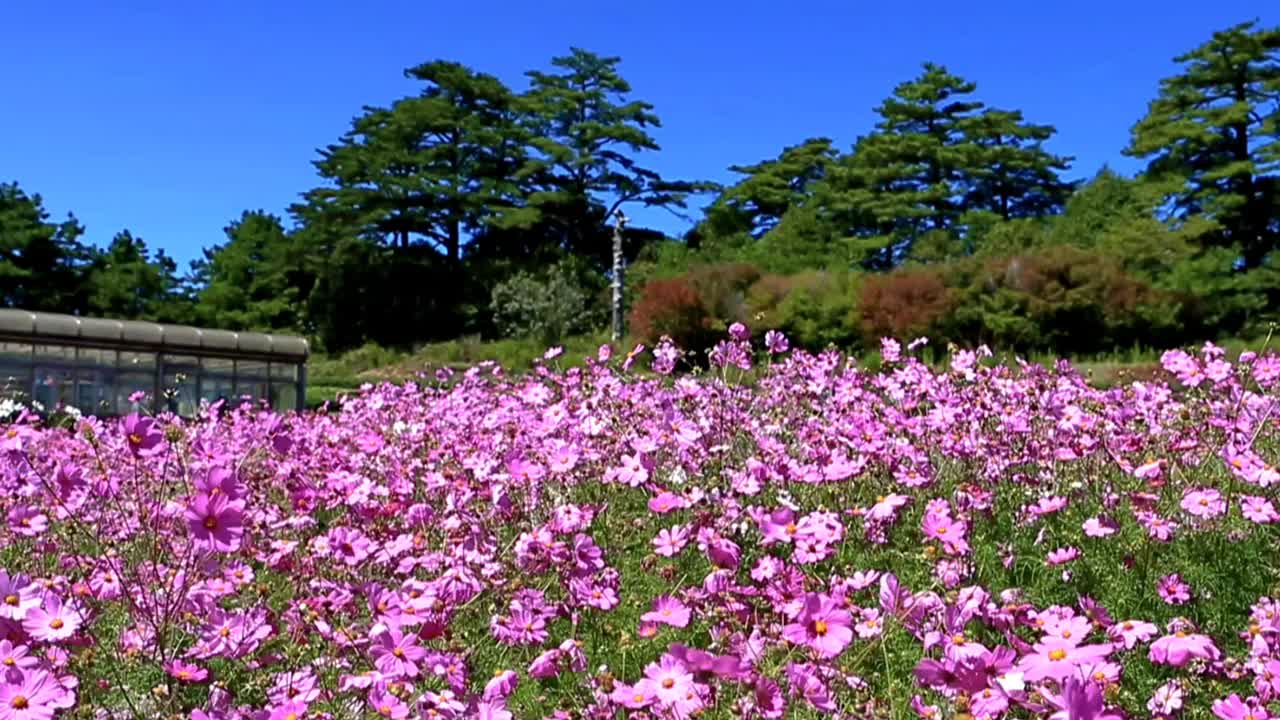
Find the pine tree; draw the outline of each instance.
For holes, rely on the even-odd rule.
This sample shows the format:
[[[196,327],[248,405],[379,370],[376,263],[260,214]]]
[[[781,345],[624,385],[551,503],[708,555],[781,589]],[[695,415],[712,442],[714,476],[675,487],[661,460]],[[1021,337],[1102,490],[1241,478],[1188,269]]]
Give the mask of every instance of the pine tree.
[[[961,123],[962,143],[969,155],[965,159],[961,181],[964,193],[961,206],[965,211],[982,211],[994,213],[1004,220],[1037,217],[1059,213],[1072,190],[1072,184],[1063,180],[1059,174],[1069,169],[1071,158],[1054,155],[1043,148],[1043,143],[1055,133],[1055,127],[1025,122],[1021,111],[987,109]]]
[[[521,164],[523,141],[513,113],[514,95],[497,79],[454,62],[434,61],[408,69],[405,75],[428,84],[420,94],[400,99],[387,108],[370,107],[352,122],[352,128],[339,142],[323,150],[315,167],[334,186],[312,189],[295,212],[309,224],[324,224],[353,234],[384,239],[390,245],[402,248],[423,241],[450,261],[458,262],[467,236],[514,205],[515,179]]]
[[[535,155],[530,170],[530,204],[559,229],[567,251],[595,259],[603,266],[609,251],[605,224],[617,208],[634,203],[673,210],[685,207],[688,195],[712,189],[708,183],[666,180],[657,172],[640,165],[635,155],[660,149],[648,129],[661,126],[651,103],[629,99],[632,87],[617,71],[621,58],[602,56],[573,47],[568,55],[551,59],[556,72],[529,71],[530,87],[522,101]]]
[[[27,195],[16,183],[0,184],[0,303],[7,307],[16,307],[36,311],[79,313],[84,312],[86,303],[85,274],[92,252],[78,240],[85,230],[71,214],[64,222],[51,222],[39,195]]]
[[[1161,81],[1158,97],[1151,102],[1146,116],[1134,126],[1127,154],[1148,160],[1147,175],[1157,179],[1175,178],[1182,181],[1170,196],[1176,217],[1203,216],[1218,223],[1219,232],[1208,235],[1214,245],[1236,248],[1244,269],[1260,267],[1280,239],[1280,28],[1262,29],[1254,21],[1216,32],[1206,43],[1174,59],[1184,67],[1180,73]]]
[[[826,169],[836,156],[831,140],[826,138],[810,138],[800,144],[786,147],[776,158],[745,166],[731,166],[730,170],[743,176],[741,180],[726,188],[706,210],[706,219],[699,231],[704,242],[711,243],[743,233],[754,239],[759,239],[778,225],[788,210],[801,205],[811,198],[814,185],[824,177]]]

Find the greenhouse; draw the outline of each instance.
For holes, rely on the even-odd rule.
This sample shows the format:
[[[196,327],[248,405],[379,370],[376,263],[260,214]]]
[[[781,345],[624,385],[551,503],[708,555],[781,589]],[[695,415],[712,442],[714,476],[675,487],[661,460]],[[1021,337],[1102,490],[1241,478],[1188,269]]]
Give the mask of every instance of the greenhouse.
[[[0,308],[0,394],[52,410],[58,406],[73,407],[86,414],[117,415],[141,410],[173,412],[185,416],[193,415],[204,401],[247,399],[266,402],[275,410],[288,410],[304,407],[308,342],[302,338],[261,333],[218,330],[144,322],[101,319]]]

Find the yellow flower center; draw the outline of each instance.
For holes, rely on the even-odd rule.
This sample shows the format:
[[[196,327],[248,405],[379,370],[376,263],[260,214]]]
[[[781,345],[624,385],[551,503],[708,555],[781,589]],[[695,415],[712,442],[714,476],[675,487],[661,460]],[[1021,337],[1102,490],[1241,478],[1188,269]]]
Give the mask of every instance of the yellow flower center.
[[[209,530],[213,530],[217,529],[218,525],[218,519],[214,516],[209,516],[204,519],[203,524],[204,527]]]
[[[64,627],[64,623],[62,619],[54,617],[50,622],[49,625],[52,629],[56,630],[60,630]]]
[[[5,604],[12,606],[16,606],[19,604],[20,600],[19,596],[15,594],[10,594],[4,597]]]
[[[675,683],[674,679],[670,678],[666,678],[661,682],[663,689],[669,689],[673,687]]]
[[[29,700],[24,696],[19,694],[14,696],[11,700],[11,708],[19,710],[26,710],[29,706]]]
[[[940,535],[945,535],[947,532],[948,528],[945,526],[937,528],[937,534]]]
[[[818,636],[825,636],[828,631],[828,624],[822,620],[818,620],[814,622],[814,633]]]
[[[1066,650],[1057,647],[1048,654],[1049,659],[1053,661],[1060,661],[1066,658],[1068,654]]]
[[[140,445],[142,442],[142,437],[135,433],[131,433],[128,437],[129,442],[134,445]]]
[[[633,702],[638,703],[642,703],[645,699],[645,695],[638,693],[633,696]]]
[[[797,531],[797,526],[793,523],[789,523],[785,529],[786,534],[791,535],[795,535]]]
[[[952,637],[953,644],[961,646],[965,645],[967,641],[966,637],[962,634],[957,634]]]

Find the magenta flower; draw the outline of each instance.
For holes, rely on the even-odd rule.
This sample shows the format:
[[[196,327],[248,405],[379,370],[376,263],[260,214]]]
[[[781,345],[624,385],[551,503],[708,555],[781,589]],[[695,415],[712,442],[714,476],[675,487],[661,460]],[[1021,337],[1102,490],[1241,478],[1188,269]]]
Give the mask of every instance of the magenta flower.
[[[1148,655],[1150,661],[1155,664],[1165,664],[1177,667],[1184,666],[1194,658],[1200,658],[1213,661],[1219,659],[1221,653],[1208,636],[1179,630],[1175,633],[1163,636],[1152,643]]]
[[[270,710],[267,720],[301,720],[305,718],[308,707],[306,703],[294,701],[290,701],[276,706]]]
[[[657,555],[665,557],[671,557],[679,553],[687,544],[690,538],[690,532],[687,528],[677,525],[669,529],[665,528],[659,531],[658,535],[652,542]]]
[[[795,621],[785,626],[782,631],[783,638],[794,644],[807,646],[823,657],[836,657],[852,642],[853,633],[850,613],[840,607],[828,596],[814,593],[809,593],[802,610]]]
[[[16,668],[21,670],[36,667],[40,662],[38,658],[30,654],[29,649],[26,645],[16,644],[9,640],[0,640],[0,672],[6,672],[10,669]]]
[[[652,695],[659,704],[665,707],[684,705],[694,690],[694,678],[684,664],[668,654],[664,654],[657,663],[649,663],[645,669],[645,677],[637,683],[635,689],[647,695]]]
[[[1114,641],[1120,642],[1125,649],[1131,649],[1141,642],[1146,642],[1157,633],[1158,629],[1153,623],[1137,620],[1130,620],[1111,625],[1108,629],[1108,636]]]
[[[867,518],[878,521],[892,521],[897,514],[897,510],[910,502],[910,496],[891,494],[878,497],[876,503],[869,508],[866,514]]]
[[[1182,580],[1179,574],[1174,573],[1160,578],[1157,585],[1158,596],[1167,604],[1172,605],[1181,605],[1190,601],[1190,586]]]
[[[642,621],[669,625],[678,628],[684,628],[689,624],[691,617],[691,610],[679,600],[671,596],[663,595],[654,599],[652,611],[646,613],[641,616]]]
[[[156,422],[151,418],[134,413],[124,418],[121,426],[130,450],[135,456],[145,456],[153,453],[163,440],[163,433],[156,428]]]
[[[207,679],[209,674],[207,670],[196,665],[184,662],[180,660],[172,660],[164,663],[164,670],[172,677],[180,681],[190,683],[198,683]]]
[[[1242,701],[1238,694],[1232,693],[1228,698],[1215,700],[1212,704],[1212,710],[1215,715],[1222,720],[1269,720],[1270,716],[1265,705],[1251,697],[1248,702]]]
[[[654,701],[656,697],[646,692],[647,686],[641,683],[634,686],[619,682],[615,682],[614,688],[610,695],[610,700],[614,703],[628,709],[640,709],[650,706]]]
[[[1241,510],[1244,517],[1252,522],[1260,524],[1268,524],[1280,521],[1280,514],[1268,499],[1256,496],[1243,496],[1241,500]]]
[[[1034,646],[1034,652],[1023,657],[1017,665],[1027,682],[1036,682],[1046,679],[1061,681],[1075,673],[1077,666],[1104,658],[1114,649],[1109,644],[1097,645],[1077,645],[1070,640],[1056,637],[1046,637]]]
[[[42,604],[28,611],[23,621],[23,629],[34,639],[41,642],[57,642],[73,636],[81,624],[81,618],[77,607],[71,602],[64,604],[60,597],[55,594],[50,593],[45,595]]]
[[[765,335],[765,345],[768,351],[773,354],[778,354],[785,353],[789,348],[789,342],[783,333],[775,330],[768,330]]]
[[[668,491],[665,491],[650,499],[648,503],[649,510],[657,514],[665,514],[686,507],[686,501],[679,496]]]
[[[1180,504],[1181,508],[1190,515],[1200,518],[1211,518],[1219,516],[1226,512],[1226,503],[1219,491],[1211,488],[1207,489],[1203,488],[1189,491],[1185,494]]]
[[[392,629],[377,636],[370,648],[370,653],[373,657],[375,666],[380,673],[389,678],[403,677],[412,678],[419,676],[419,668],[416,663],[426,657],[427,651],[416,642],[416,635],[402,633],[398,630]]]
[[[1070,562],[1079,557],[1080,552],[1077,548],[1068,546],[1056,549],[1050,552],[1046,557],[1046,561],[1048,565],[1053,566],[1061,565]]]
[[[0,720],[52,720],[57,710],[68,706],[68,691],[47,671],[33,669],[25,671],[12,671],[3,675],[3,680],[0,684]]]
[[[225,494],[210,495],[200,494],[193,499],[185,514],[188,528],[194,540],[200,545],[216,552],[230,553],[236,551],[240,548],[244,531],[244,501],[240,500],[231,501]]]
[[[969,548],[965,536],[967,529],[965,524],[954,520],[947,514],[942,512],[926,511],[923,521],[923,530],[927,540],[936,540],[940,542],[948,553],[959,555],[968,554]]]
[[[17,505],[10,510],[7,517],[9,529],[17,535],[28,537],[34,537],[46,532],[49,526],[47,516],[35,508],[28,505]]]
[[[1084,522],[1082,528],[1086,536],[1098,538],[1109,536],[1117,532],[1115,525],[1110,521],[1100,517],[1091,517]]]
[[[385,691],[375,691],[369,695],[369,702],[377,716],[391,720],[402,720],[410,715],[410,708],[397,697]]]
[[[40,605],[42,594],[39,586],[23,575],[10,575],[4,570],[0,569],[0,619],[5,619],[19,621],[23,620],[29,610]]]

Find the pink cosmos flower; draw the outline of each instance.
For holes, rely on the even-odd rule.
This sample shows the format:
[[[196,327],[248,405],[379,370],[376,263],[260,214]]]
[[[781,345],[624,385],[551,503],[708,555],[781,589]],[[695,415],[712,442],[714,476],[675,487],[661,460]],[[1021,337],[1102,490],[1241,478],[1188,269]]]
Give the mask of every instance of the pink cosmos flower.
[[[1228,698],[1215,700],[1212,704],[1212,710],[1215,715],[1222,720],[1269,720],[1270,716],[1265,705],[1254,698],[1250,698],[1248,702],[1242,701],[1238,694],[1232,693]]]
[[[291,701],[276,706],[270,710],[267,720],[303,720],[306,716],[308,705],[301,702]]]
[[[163,440],[163,433],[157,428],[154,419],[134,413],[123,419],[121,427],[131,453],[136,456],[143,456],[152,454]]]
[[[659,531],[658,535],[653,541],[656,555],[665,557],[671,557],[677,554],[689,543],[691,532],[685,527],[677,525],[669,529],[665,528]]]
[[[615,682],[613,691],[610,695],[610,700],[614,703],[629,709],[640,709],[650,706],[654,701],[656,697],[646,692],[647,686],[642,683],[638,683],[634,686],[619,682]]]
[[[1051,637],[1047,637],[1034,645],[1034,652],[1023,657],[1017,666],[1027,682],[1036,682],[1046,679],[1061,681],[1075,673],[1077,666],[1102,659],[1112,651],[1112,646],[1108,644],[1094,645],[1077,645],[1066,639]]]
[[[1086,536],[1099,538],[1109,536],[1118,531],[1113,523],[1103,518],[1097,517],[1091,517],[1084,522],[1082,528]]]
[[[923,530],[927,540],[936,540],[940,542],[948,553],[960,555],[968,554],[969,548],[965,536],[967,529],[965,524],[954,520],[947,514],[942,512],[926,511],[923,521]]]
[[[26,645],[16,644],[9,640],[0,640],[0,673],[16,668],[22,670],[35,667],[39,664],[39,659],[29,653],[29,649]]]
[[[1154,664],[1165,664],[1181,668],[1196,657],[1212,661],[1217,659],[1222,655],[1208,636],[1179,630],[1175,633],[1163,636],[1152,643],[1148,655],[1150,661]]]
[[[422,660],[428,652],[416,642],[417,638],[415,634],[405,634],[394,628],[378,635],[370,647],[370,653],[373,657],[375,666],[380,673],[389,678],[405,677],[410,678],[418,677],[419,672],[417,662]]]
[[[1175,573],[1160,578],[1157,585],[1158,596],[1167,604],[1172,605],[1181,605],[1187,603],[1190,599],[1190,586],[1182,580],[1179,574]]]
[[[211,495],[200,494],[193,499],[185,514],[188,528],[194,540],[199,544],[217,552],[229,553],[237,551],[240,547],[244,531],[244,502],[241,500],[231,501],[225,494]]]
[[[684,508],[687,503],[682,497],[668,491],[665,491],[650,499],[648,503],[649,511],[659,514],[664,514]]]
[[[182,682],[191,683],[198,683],[207,679],[209,674],[207,670],[196,665],[188,663],[176,659],[164,663],[164,670],[172,677]]]
[[[836,657],[852,642],[853,633],[850,613],[840,607],[828,596],[811,592],[806,598],[803,608],[796,620],[783,628],[782,633],[783,638],[794,644],[808,646],[823,657]]]
[[[1268,524],[1280,521],[1280,514],[1268,499],[1256,496],[1243,496],[1241,500],[1241,510],[1244,517],[1253,522],[1261,524]]]
[[[657,663],[649,663],[645,669],[645,677],[636,684],[635,690],[655,698],[658,703],[665,707],[684,705],[694,690],[694,679],[683,663],[668,654],[664,654]]]
[[[1157,688],[1147,703],[1147,709],[1154,715],[1171,717],[1179,713],[1183,706],[1184,694],[1180,683],[1176,680],[1171,680]]]
[[[7,517],[9,529],[17,535],[28,537],[35,537],[48,530],[48,518],[37,509],[28,505],[17,505],[10,510]]]
[[[23,575],[10,575],[4,570],[0,569],[0,619],[5,619],[19,621],[23,620],[29,610],[40,605],[42,596],[39,586]]]
[[[1080,551],[1074,547],[1063,547],[1051,551],[1046,557],[1047,564],[1054,566],[1068,563],[1079,557]]]
[[[770,353],[775,354],[785,353],[789,348],[789,342],[783,333],[775,330],[768,330],[765,335],[765,344],[766,348]]]
[[[403,720],[409,716],[410,710],[406,704],[394,695],[384,691],[376,691],[369,694],[369,703],[378,717],[394,720]]]
[[[1129,620],[1113,624],[1108,629],[1108,636],[1114,641],[1120,642],[1125,649],[1131,649],[1141,642],[1145,642],[1155,635],[1158,629],[1154,624],[1139,620]]]
[[[34,639],[41,642],[57,642],[73,636],[81,624],[81,617],[77,606],[72,602],[64,603],[58,595],[50,593],[45,595],[42,604],[28,611],[23,621],[23,629]]]
[[[1226,503],[1219,491],[1211,488],[1202,488],[1189,491],[1183,497],[1180,506],[1184,511],[1195,517],[1208,519],[1219,516],[1226,512]]]
[[[689,624],[691,617],[691,610],[679,600],[671,596],[663,595],[655,598],[652,611],[646,613],[641,616],[642,621],[669,625],[679,628],[684,628]]]
[[[897,510],[910,502],[909,496],[892,493],[888,495],[878,497],[876,502],[867,510],[866,517],[878,521],[892,521],[897,514]]]
[[[43,670],[32,669],[25,671],[13,671],[5,674],[0,682],[0,720],[52,720],[57,710],[68,706],[68,692],[53,675]]]

